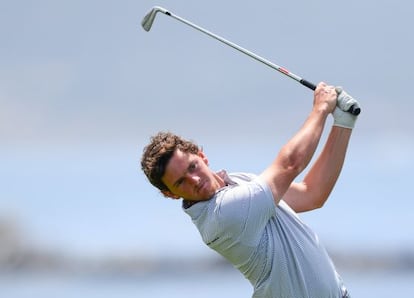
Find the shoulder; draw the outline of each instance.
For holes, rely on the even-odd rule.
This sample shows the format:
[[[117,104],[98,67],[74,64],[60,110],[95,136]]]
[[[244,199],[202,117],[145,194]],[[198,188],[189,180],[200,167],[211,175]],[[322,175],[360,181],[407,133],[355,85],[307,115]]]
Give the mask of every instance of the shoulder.
[[[251,173],[241,172],[231,172],[233,173],[229,173],[228,176],[230,179],[232,181],[238,184],[241,183],[250,182],[254,180],[259,176],[256,175]]]
[[[267,185],[259,176],[242,173],[234,173],[229,175],[234,183],[222,189],[215,197],[215,211],[219,221],[224,225],[228,224],[233,225],[239,225],[243,222],[250,220],[248,219],[267,218],[275,213],[275,206],[271,191]]]

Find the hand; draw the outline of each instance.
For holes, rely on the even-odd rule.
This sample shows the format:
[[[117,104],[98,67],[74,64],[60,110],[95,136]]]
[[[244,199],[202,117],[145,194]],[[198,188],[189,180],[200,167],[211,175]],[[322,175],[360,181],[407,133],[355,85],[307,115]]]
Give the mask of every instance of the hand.
[[[323,82],[319,83],[315,91],[314,96],[314,107],[317,108],[324,110],[327,114],[332,113],[337,103],[337,94],[334,86],[330,86]]]
[[[337,94],[337,104],[333,113],[334,121],[334,126],[337,126],[352,129],[354,128],[357,116],[352,114],[348,112],[349,108],[354,105],[359,106],[359,103],[352,97],[341,88],[343,87],[336,87],[335,90]]]

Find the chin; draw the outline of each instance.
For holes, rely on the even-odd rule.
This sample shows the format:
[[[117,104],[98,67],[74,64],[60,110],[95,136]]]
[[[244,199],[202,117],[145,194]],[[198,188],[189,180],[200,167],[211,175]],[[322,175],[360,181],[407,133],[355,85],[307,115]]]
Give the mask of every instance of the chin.
[[[211,191],[207,193],[203,196],[203,200],[209,200],[215,195],[216,191]]]

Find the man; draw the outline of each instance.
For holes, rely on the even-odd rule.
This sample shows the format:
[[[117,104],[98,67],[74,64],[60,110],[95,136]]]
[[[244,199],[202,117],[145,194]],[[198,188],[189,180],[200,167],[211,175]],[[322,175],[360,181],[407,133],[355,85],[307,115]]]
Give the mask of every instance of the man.
[[[228,174],[224,171],[214,172],[208,167],[208,158],[197,145],[169,132],[161,132],[151,138],[151,142],[145,147],[141,162],[142,169],[151,183],[166,196],[175,199],[183,198],[183,210],[191,216],[205,243],[222,255],[244,274],[254,288],[253,297],[282,298],[336,298],[349,296],[327,253],[314,232],[299,219],[297,213],[311,210],[321,207],[327,199],[335,184],[342,168],[350,136],[357,117],[346,112],[350,106],[358,103],[340,88],[321,83],[315,89],[313,107],[302,127],[281,149],[272,163],[258,176],[246,173],[236,173]],[[295,178],[307,167],[317,147],[329,114],[333,114],[334,122],[323,150],[301,182],[294,182]]]

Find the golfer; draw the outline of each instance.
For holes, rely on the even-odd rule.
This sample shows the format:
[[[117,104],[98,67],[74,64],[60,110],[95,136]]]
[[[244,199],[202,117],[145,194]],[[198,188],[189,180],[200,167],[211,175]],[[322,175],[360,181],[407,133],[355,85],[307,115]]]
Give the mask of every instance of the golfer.
[[[253,287],[253,297],[280,298],[337,298],[350,297],[328,254],[316,234],[296,214],[322,207],[334,187],[342,168],[352,130],[357,117],[346,112],[351,105],[359,103],[340,88],[328,85],[322,82],[318,84],[314,94],[313,106],[302,127],[281,149],[275,158],[261,174],[214,172],[209,167],[207,157],[195,143],[169,132],[160,132],[152,137],[149,144],[145,147],[141,162],[142,169],[151,183],[166,196],[175,199],[183,198],[183,209],[190,217],[198,229],[205,244],[223,256],[249,280]],[[333,115],[333,124],[323,149],[301,182],[294,182],[295,178],[308,166],[317,148],[329,114]]]

